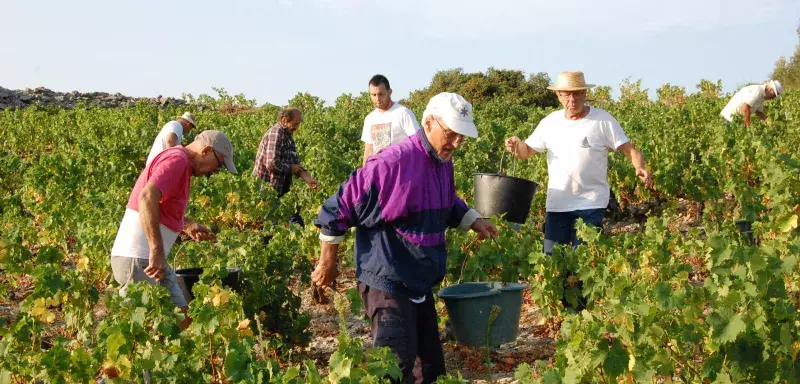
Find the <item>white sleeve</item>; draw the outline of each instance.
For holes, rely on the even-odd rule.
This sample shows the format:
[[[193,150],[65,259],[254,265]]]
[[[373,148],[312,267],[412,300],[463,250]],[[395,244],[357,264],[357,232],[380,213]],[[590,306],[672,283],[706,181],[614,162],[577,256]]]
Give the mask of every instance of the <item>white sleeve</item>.
[[[362,131],[361,141],[367,144],[372,144],[371,130],[371,126],[369,123],[369,115],[364,119],[364,123]]]
[[[183,127],[179,123],[173,124],[173,122],[167,122],[162,128],[158,136],[162,146],[161,150],[167,149],[167,139],[169,134],[171,133],[175,134],[177,139],[176,144],[180,145],[182,142],[182,135]]]
[[[462,219],[462,220],[458,228],[463,231],[468,231],[471,227],[475,221],[481,217],[480,213],[473,209],[469,209]]]
[[[609,120],[603,122],[602,129],[606,146],[609,148],[616,150],[620,146],[630,141],[620,124],[614,117],[609,115]]]
[[[542,120],[537,126],[532,134],[525,140],[525,144],[526,144],[536,152],[546,152],[546,142],[544,136],[544,132],[546,129],[546,124],[544,124],[546,120]]]
[[[335,245],[339,244],[344,240],[345,236],[343,235],[339,236],[335,236],[325,235],[321,233],[320,232],[319,239],[322,241],[326,243]]]
[[[176,135],[177,139],[177,144],[181,144],[182,140],[182,138],[183,128],[181,124],[172,124],[170,130],[170,132],[174,133]]]
[[[411,136],[415,134],[420,128],[420,127],[414,114],[410,109],[406,109],[405,114],[404,112],[401,122],[403,130],[407,136]]]

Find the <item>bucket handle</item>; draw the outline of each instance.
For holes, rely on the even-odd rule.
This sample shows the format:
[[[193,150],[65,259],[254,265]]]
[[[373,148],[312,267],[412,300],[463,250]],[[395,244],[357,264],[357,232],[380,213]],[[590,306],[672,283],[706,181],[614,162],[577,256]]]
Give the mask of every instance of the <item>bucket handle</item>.
[[[502,175],[503,173],[503,163],[506,150],[503,149],[502,152],[501,156],[500,167],[498,173],[498,174]]]
[[[461,263],[459,278],[457,281],[457,284],[461,284],[463,280],[465,266],[469,255],[465,254],[463,259]],[[495,238],[491,238],[491,240],[496,247],[498,248],[498,252],[501,252],[502,250],[501,246],[497,242]],[[475,245],[478,240],[477,236],[467,247],[468,249]]]
[[[457,284],[459,284],[463,281],[465,265],[469,256],[468,253],[465,253],[461,265],[459,277],[457,281]],[[477,236],[473,241],[468,244],[467,248],[468,250],[474,246],[477,241],[478,241]]]
[[[514,151],[514,155],[512,159],[513,164],[512,173],[510,176],[515,176],[516,174],[516,166],[519,161],[518,157],[517,156],[517,148],[515,148]],[[506,151],[504,147],[503,149],[501,149],[502,154],[501,155],[500,168],[498,172],[499,175],[503,175],[503,166],[505,153]]]

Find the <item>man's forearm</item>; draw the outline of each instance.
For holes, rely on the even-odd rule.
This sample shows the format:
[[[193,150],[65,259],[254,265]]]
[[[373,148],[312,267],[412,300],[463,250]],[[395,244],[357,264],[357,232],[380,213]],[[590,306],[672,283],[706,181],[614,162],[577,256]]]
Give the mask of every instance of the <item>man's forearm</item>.
[[[630,151],[630,155],[631,163],[636,169],[641,169],[645,168],[645,162],[643,154],[637,149],[633,147]]]
[[[742,105],[741,110],[740,110],[743,116],[745,125],[749,128],[751,123],[751,115],[752,109],[750,105],[746,103]]]
[[[289,166],[291,173],[298,175],[298,176],[303,173],[306,172],[305,168],[299,163],[294,163]]]
[[[532,148],[522,141],[520,141],[517,145],[515,154],[517,158],[524,160],[530,158],[535,152]]]
[[[146,196],[139,199],[139,205],[140,221],[146,238],[151,251],[159,251],[163,254],[164,250],[159,221],[160,221],[159,203],[158,200],[150,196]]]
[[[364,153],[363,152],[362,168],[366,163],[369,157],[372,156],[373,152],[373,145],[371,144],[365,144]]]
[[[321,246],[320,263],[324,265],[336,265],[338,261],[338,250],[339,244],[334,244],[328,243],[324,241],[321,241]]]

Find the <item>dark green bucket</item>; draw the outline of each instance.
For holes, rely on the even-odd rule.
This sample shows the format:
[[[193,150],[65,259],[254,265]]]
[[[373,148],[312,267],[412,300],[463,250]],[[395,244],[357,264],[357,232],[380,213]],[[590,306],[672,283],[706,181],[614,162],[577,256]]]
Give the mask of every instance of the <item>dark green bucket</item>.
[[[470,346],[482,346],[486,345],[487,328],[489,323],[489,317],[493,306],[501,307],[499,314],[493,323],[489,333],[489,345],[496,346],[514,341],[518,336],[523,290],[528,288],[527,285],[515,283],[485,282],[470,282],[445,287],[439,291],[438,296],[444,300],[457,343]]]

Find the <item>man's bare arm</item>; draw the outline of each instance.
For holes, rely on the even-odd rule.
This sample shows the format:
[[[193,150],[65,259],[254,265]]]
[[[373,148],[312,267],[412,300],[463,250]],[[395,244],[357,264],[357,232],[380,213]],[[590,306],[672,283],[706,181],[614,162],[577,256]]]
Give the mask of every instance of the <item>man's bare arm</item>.
[[[742,113],[746,127],[750,128],[751,121],[750,119],[752,110],[750,105],[745,103],[740,109],[741,114]]]
[[[178,139],[176,134],[171,132],[167,134],[166,140],[166,144],[167,148],[169,148],[173,147],[178,144]]]
[[[159,282],[165,276],[167,265],[160,228],[160,209],[159,202],[163,194],[154,183],[150,182],[141,190],[138,198],[140,222],[150,250],[149,259],[149,266],[143,271],[150,277]]]
[[[365,166],[366,162],[369,157],[373,155],[373,144],[369,143],[365,143],[362,163],[362,167]]]

